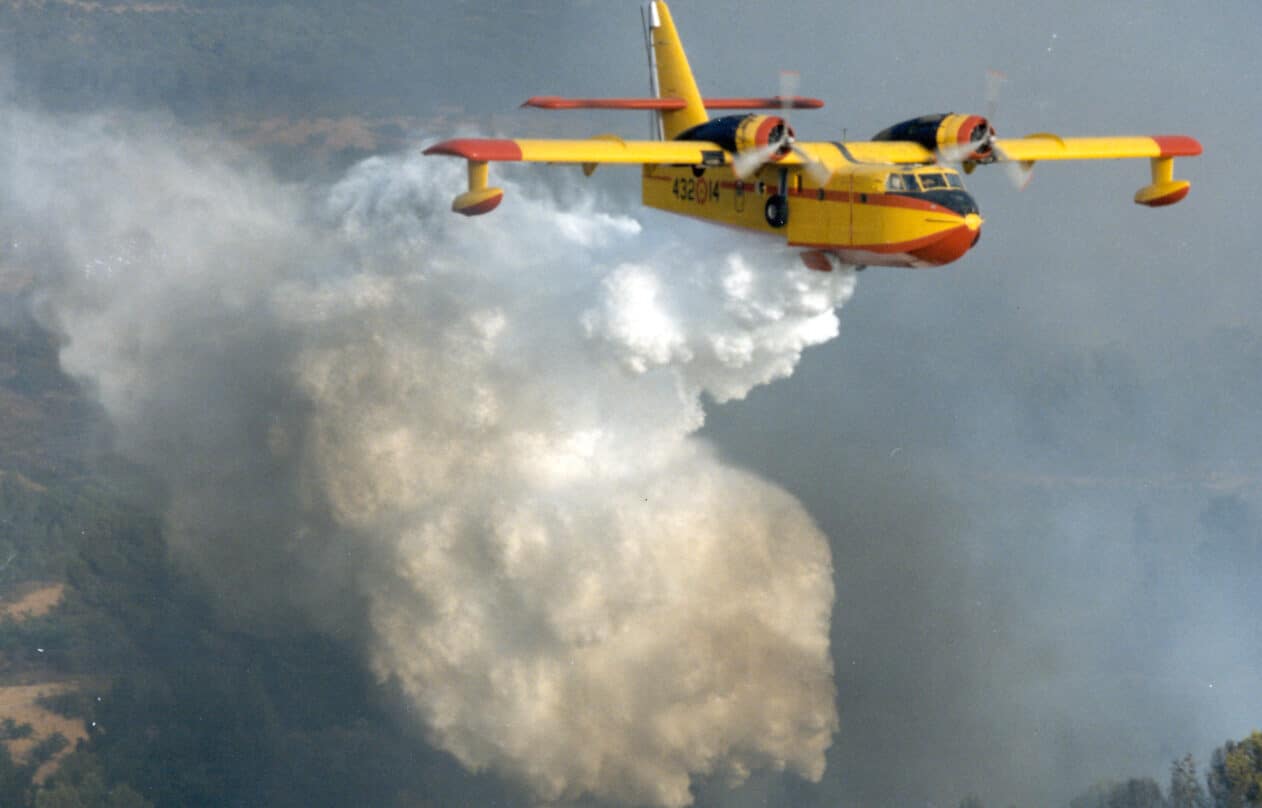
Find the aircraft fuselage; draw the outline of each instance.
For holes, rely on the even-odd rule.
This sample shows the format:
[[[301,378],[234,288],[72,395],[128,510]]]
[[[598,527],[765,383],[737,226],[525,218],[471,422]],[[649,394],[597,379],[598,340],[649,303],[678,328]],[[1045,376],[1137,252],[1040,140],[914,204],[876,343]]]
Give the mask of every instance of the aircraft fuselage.
[[[803,171],[790,172],[772,162],[747,179],[738,179],[729,166],[645,166],[643,170],[643,204],[663,210],[784,238],[789,245],[833,254],[845,264],[909,267],[935,267],[957,260],[978,241],[982,221],[976,204],[954,169],[938,166],[888,166],[845,162],[838,167],[823,186],[816,186]]]

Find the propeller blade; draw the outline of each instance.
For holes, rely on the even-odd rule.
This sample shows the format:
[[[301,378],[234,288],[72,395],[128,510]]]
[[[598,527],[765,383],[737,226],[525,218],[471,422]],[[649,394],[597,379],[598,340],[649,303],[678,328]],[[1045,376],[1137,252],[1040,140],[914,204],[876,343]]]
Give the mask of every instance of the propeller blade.
[[[1005,172],[1013,186],[1019,191],[1024,191],[1028,186],[1032,178],[1032,165],[1024,162],[1006,162],[1004,164]]]
[[[757,148],[741,152],[734,157],[733,164],[733,172],[739,179],[745,179],[752,175],[780,149],[783,141],[776,141]]]
[[[796,97],[800,83],[800,73],[797,71],[783,70],[780,73],[780,81],[779,94],[782,113],[782,117],[786,116],[788,110],[792,108],[792,99]]]
[[[745,179],[753,174],[776,154],[787,147],[803,160],[806,171],[811,178],[821,186],[825,185],[832,175],[832,171],[826,165],[795,145],[790,135],[789,110],[793,108],[800,84],[800,74],[796,71],[782,70],[780,74],[778,98],[781,106],[781,117],[784,122],[783,134],[777,140],[758,148],[739,153],[733,157],[733,172],[739,179]]]
[[[939,148],[936,153],[937,163],[961,164],[968,156],[978,149],[983,141],[975,141],[977,142],[950,144],[946,145]]]
[[[795,144],[789,148],[804,161],[806,174],[817,184],[822,187],[826,185],[833,172],[829,167],[806,152]]]
[[[987,119],[993,122],[997,114],[1000,94],[1000,89],[1003,82],[1007,81],[1007,77],[1003,73],[989,68],[986,73],[986,99]]]
[[[996,156],[1003,165],[1006,174],[1013,185],[1019,191],[1023,191],[1029,184],[1032,178],[1033,162],[1011,160],[997,145],[993,145],[993,149]]]

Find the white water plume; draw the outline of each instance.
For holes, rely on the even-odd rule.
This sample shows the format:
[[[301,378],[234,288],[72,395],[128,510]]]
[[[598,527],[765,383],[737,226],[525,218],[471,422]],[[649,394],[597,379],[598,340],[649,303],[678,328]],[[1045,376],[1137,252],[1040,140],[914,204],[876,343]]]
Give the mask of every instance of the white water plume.
[[[217,588],[226,617],[275,630],[297,620],[364,643],[373,671],[405,692],[431,740],[473,770],[488,768],[527,783],[539,799],[601,798],[676,807],[690,803],[693,776],[719,774],[739,783],[753,768],[790,768],[818,780],[837,723],[828,636],[833,590],[828,542],[795,499],[773,484],[724,463],[694,434],[703,422],[702,395],[724,402],[792,372],[802,350],[837,335],[836,309],[853,291],[851,274],[810,272],[790,252],[721,230],[694,245],[660,231],[647,238],[633,217],[595,211],[589,198],[561,207],[513,181],[498,212],[471,221],[447,210],[465,180],[462,163],[409,155],[367,160],[330,188],[282,186],[240,153],[161,127],[98,118],[56,121],[9,109],[2,195],[4,226],[28,233],[23,260],[45,267],[44,316],[64,335],[63,366],[95,391],[111,418],[119,451],[152,468],[169,485],[168,537],[176,556]]]

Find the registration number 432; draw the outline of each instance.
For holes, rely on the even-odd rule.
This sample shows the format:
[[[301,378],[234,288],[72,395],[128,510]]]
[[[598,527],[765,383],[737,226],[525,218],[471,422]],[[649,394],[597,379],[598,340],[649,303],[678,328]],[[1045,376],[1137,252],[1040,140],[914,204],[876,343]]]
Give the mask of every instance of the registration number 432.
[[[678,200],[695,202],[699,204],[705,204],[711,202],[718,203],[720,194],[720,186],[718,180],[709,180],[686,177],[681,177],[674,180],[672,188],[672,195]]]

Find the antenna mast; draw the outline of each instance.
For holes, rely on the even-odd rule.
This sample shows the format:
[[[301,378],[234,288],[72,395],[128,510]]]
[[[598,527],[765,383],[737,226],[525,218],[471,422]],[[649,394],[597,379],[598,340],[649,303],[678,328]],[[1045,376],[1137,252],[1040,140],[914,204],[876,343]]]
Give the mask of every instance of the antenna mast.
[[[660,24],[655,2],[650,1],[641,8],[642,25],[645,39],[646,52],[649,70],[649,82],[650,96],[654,98],[660,97],[660,91],[658,82],[656,58],[652,38],[652,33]],[[663,140],[663,133],[661,113],[658,109],[650,112],[650,140]]]

